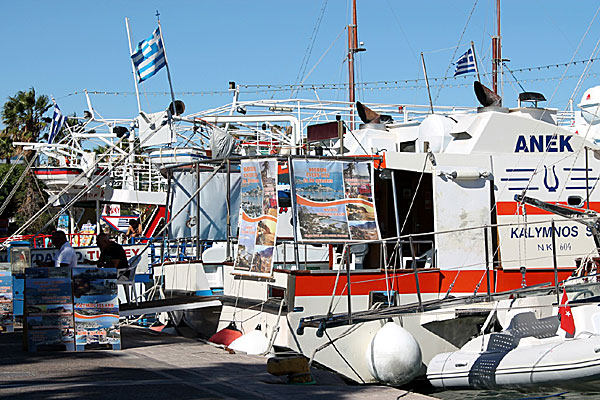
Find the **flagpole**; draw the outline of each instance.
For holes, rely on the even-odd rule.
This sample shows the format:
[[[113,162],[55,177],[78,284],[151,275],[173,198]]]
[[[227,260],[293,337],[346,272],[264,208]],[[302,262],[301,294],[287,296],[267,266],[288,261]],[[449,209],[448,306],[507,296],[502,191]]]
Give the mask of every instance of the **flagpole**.
[[[431,111],[432,115],[434,112],[433,108],[433,104],[428,79],[425,62],[423,52],[421,52],[421,57],[423,70],[425,78],[426,85],[428,93],[430,106]]]
[[[481,82],[480,74],[479,72],[477,60],[475,53],[474,43],[475,42],[471,41],[471,50],[473,55],[478,81]]]
[[[176,113],[175,106],[175,99],[170,72],[168,62],[166,51],[166,47],[162,32],[162,30],[160,22],[159,13],[157,9],[156,14],[157,18],[160,37],[163,47],[163,51],[165,59],[165,64],[167,72],[168,79],[173,107],[172,113],[174,114]]]
[[[130,31],[129,20],[127,17],[125,19],[128,38],[128,42],[130,54],[130,60],[132,68],[133,75],[136,94],[137,103],[138,107],[138,111],[141,113],[142,110],[140,100],[138,83],[136,70],[135,67],[133,60],[131,57],[132,53],[133,55],[132,47]]]

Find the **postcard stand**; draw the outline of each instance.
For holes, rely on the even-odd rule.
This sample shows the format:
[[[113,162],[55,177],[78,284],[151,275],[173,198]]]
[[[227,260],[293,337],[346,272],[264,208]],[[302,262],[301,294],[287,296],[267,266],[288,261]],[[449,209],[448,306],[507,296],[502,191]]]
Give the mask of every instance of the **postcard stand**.
[[[25,322],[24,326],[26,339],[25,343],[29,352],[62,350],[71,351],[75,350],[72,293],[71,269],[67,267],[56,268],[37,267],[25,269]]]
[[[73,269],[73,292],[76,335],[76,351],[83,351],[89,349],[106,349],[119,350],[121,346],[119,322],[119,310],[117,290],[117,272],[115,268],[78,267]]]
[[[25,315],[25,346],[30,352],[43,351],[82,351],[90,349],[108,349],[117,350],[121,348],[117,291],[116,268],[81,267],[75,268],[36,267],[25,269]]]
[[[14,330],[13,296],[13,279],[9,263],[0,263],[0,332],[13,332]]]

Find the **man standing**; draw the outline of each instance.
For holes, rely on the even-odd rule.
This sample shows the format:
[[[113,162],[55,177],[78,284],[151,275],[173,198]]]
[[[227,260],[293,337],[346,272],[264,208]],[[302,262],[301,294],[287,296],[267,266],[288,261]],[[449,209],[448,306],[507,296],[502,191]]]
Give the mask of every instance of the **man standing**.
[[[65,233],[59,230],[53,232],[51,236],[52,243],[58,250],[55,256],[54,267],[77,267],[77,255],[69,242],[66,237]]]
[[[109,267],[117,269],[117,279],[129,279],[130,270],[128,270],[129,266],[126,254],[122,246],[115,242],[110,240],[107,234],[103,233],[97,234],[97,244],[101,251],[99,259],[97,263],[99,267]]]

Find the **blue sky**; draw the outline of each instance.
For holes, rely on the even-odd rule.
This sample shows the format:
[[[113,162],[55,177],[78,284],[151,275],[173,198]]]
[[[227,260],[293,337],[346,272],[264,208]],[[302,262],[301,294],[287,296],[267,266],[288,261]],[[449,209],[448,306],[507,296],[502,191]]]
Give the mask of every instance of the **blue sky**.
[[[130,93],[126,95],[93,95],[92,102],[103,117],[133,117],[137,112],[127,40],[124,18],[129,16],[134,44],[150,35],[156,25],[155,10],[159,10],[175,92],[226,91],[230,79],[242,84],[295,84],[324,0],[287,1],[262,0],[248,1],[217,0],[193,1],[23,1],[3,2],[0,25],[4,56],[0,68],[0,100],[33,86],[38,92],[54,96],[65,113],[81,115],[86,106],[84,96],[72,94],[84,90]],[[454,50],[473,7],[474,1],[441,1],[358,0],[358,35],[367,51],[358,55],[358,82],[413,80],[423,77],[419,54],[424,51],[430,78],[443,77],[449,67]],[[600,34],[600,15],[594,22],[577,52],[577,48],[598,7],[598,2],[532,1],[504,0],[502,6],[503,55],[511,69],[558,64],[590,58]],[[323,57],[306,83],[342,83],[347,81],[347,66],[344,62],[348,34],[343,30],[349,21],[349,2],[345,0],[328,0],[306,69],[307,73]],[[474,41],[483,69],[490,71],[490,38],[495,28],[495,0],[478,0],[454,60]],[[418,88],[358,91],[357,98],[362,101],[407,104],[427,104],[427,92],[421,82]],[[550,100],[566,68],[553,68],[515,73],[527,90],[543,92]],[[447,81],[450,85],[466,84],[470,87],[446,87],[439,93],[435,87],[432,94],[439,105],[477,105],[470,86],[473,77]],[[230,102],[231,96],[226,93],[218,95],[178,95],[187,105],[186,114]],[[549,106],[564,108],[578,80],[571,78],[563,81]],[[142,107],[149,112],[167,108],[169,96],[148,94],[142,97]],[[149,92],[169,90],[164,69],[144,84],[142,89]],[[516,84],[504,83],[505,105],[514,106],[517,93]],[[322,99],[347,100],[346,91],[322,90],[318,94]],[[242,93],[240,98],[289,97],[290,93]],[[579,77],[584,67],[580,64],[570,68],[566,75]],[[583,90],[598,83],[598,76],[591,76],[581,84]],[[600,73],[597,61],[590,70],[591,75]],[[300,92],[300,97],[315,98],[311,92]],[[581,89],[574,99],[578,103],[582,93]]]

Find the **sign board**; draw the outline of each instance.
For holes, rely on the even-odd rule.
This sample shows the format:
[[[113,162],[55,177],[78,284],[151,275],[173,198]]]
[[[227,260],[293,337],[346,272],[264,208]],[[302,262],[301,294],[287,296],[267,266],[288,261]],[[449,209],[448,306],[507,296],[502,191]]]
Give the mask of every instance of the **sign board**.
[[[73,289],[76,350],[81,351],[92,348],[104,347],[116,350],[121,348],[119,321],[119,307],[117,293],[117,273],[116,268],[78,267],[73,269]]]
[[[265,159],[261,160],[241,160],[241,204],[239,222],[239,241],[237,254],[234,266],[234,271],[259,276],[272,276],[273,259],[276,237],[278,210],[278,200],[277,191],[278,169],[277,161],[273,159]]]
[[[292,160],[293,168],[293,184],[298,237],[300,241],[314,241],[323,242],[357,240],[379,240],[380,236],[373,196],[373,175],[371,162],[357,162],[299,159]]]

